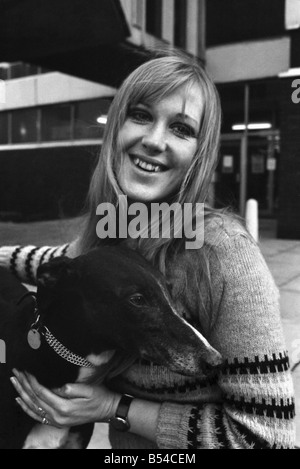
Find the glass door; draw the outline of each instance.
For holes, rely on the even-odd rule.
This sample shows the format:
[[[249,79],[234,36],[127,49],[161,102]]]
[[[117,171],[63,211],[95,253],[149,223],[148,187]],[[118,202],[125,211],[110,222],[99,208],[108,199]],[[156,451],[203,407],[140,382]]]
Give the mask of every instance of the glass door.
[[[253,198],[257,200],[259,205],[259,210],[260,216],[267,217],[276,216],[278,204],[278,172],[280,149],[280,144],[278,136],[274,135],[268,136],[251,136],[249,140],[247,182],[247,199]]]
[[[245,194],[246,200],[253,199],[257,199],[259,206],[259,215],[262,217],[275,217],[277,212],[278,202],[278,171],[280,160],[280,137],[278,132],[273,132],[265,133],[261,132],[248,134],[247,165],[247,178],[241,189],[241,162],[243,147],[243,134],[226,134],[222,138],[220,157],[215,177],[214,192],[214,201],[216,207],[231,206],[234,210],[239,211],[240,207],[241,190],[246,190]]]
[[[224,137],[222,141],[220,157],[215,177],[214,192],[215,206],[218,208],[230,206],[235,210],[239,211],[240,189],[240,173],[241,151],[241,140],[240,136],[233,135],[228,138]]]

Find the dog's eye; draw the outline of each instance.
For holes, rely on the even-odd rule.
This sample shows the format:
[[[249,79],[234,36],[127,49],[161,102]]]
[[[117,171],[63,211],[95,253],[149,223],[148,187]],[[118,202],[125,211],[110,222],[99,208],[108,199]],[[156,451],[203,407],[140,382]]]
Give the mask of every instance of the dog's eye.
[[[142,306],[146,304],[146,300],[142,294],[138,293],[137,293],[129,297],[129,302],[135,306]]]

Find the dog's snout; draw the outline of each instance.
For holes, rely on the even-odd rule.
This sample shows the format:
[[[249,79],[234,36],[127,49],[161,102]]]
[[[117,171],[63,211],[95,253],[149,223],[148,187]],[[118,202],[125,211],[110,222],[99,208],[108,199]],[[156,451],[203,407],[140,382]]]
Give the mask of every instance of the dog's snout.
[[[204,360],[208,367],[214,368],[223,366],[224,361],[222,355],[216,350],[212,347],[210,347],[206,352],[206,357],[205,355]]]

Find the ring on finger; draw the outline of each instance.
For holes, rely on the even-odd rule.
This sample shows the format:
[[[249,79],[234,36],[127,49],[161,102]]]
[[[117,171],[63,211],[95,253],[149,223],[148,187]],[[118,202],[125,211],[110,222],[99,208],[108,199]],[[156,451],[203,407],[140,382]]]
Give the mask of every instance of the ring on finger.
[[[42,424],[45,425],[49,425],[50,424],[46,417],[44,417],[42,421]]]
[[[46,412],[40,407],[39,406],[38,411],[39,413],[42,418],[45,418],[46,416]]]

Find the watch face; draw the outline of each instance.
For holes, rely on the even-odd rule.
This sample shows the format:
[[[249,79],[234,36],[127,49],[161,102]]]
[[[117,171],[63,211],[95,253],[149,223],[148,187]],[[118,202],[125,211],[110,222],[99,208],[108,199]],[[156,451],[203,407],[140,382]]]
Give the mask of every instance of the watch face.
[[[117,431],[124,432],[128,431],[130,427],[128,421],[120,417],[115,417],[110,420],[112,425]]]

